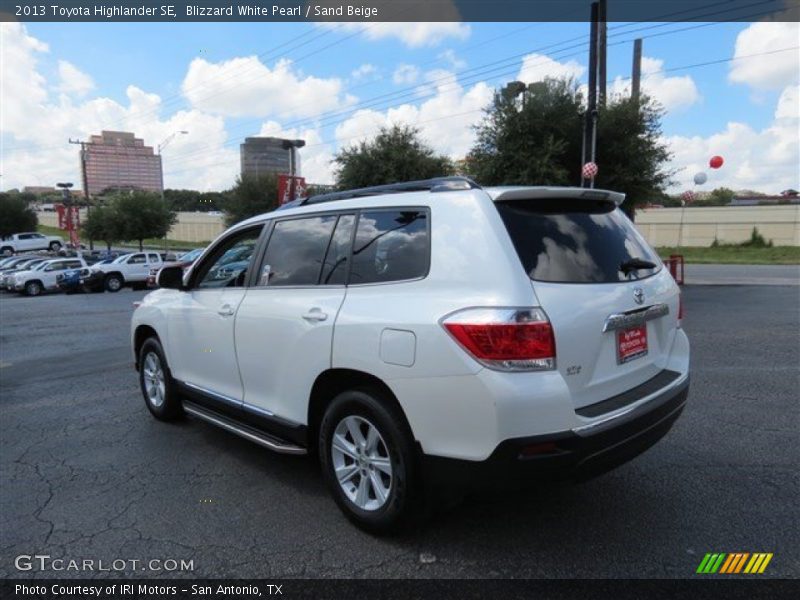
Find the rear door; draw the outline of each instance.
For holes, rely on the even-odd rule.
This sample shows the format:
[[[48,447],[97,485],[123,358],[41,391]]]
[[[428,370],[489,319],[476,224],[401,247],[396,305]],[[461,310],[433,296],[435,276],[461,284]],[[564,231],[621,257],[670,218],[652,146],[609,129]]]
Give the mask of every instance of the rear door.
[[[582,198],[542,197],[495,202],[541,306],[549,316],[556,338],[557,366],[569,388],[576,408],[625,391],[655,376],[666,364],[677,326],[678,289],[656,254],[638,233],[632,223],[611,201]],[[648,261],[653,267],[633,268],[634,259]]]
[[[305,423],[307,415],[307,400],[316,376],[330,367],[334,323],[345,296],[345,285],[355,218],[353,213],[288,218],[276,221],[268,242],[256,285],[248,290],[236,317],[235,333],[238,362],[244,386],[244,410],[259,417],[280,417],[296,423]]]

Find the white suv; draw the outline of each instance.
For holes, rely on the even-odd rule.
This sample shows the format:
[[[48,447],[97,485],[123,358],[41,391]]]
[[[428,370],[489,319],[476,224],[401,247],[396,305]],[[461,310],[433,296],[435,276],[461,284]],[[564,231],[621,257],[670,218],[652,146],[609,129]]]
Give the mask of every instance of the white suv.
[[[631,459],[666,434],[685,406],[689,382],[689,343],[682,329],[679,287],[618,206],[624,195],[600,190],[530,187],[482,188],[465,178],[444,178],[316,196],[235,225],[209,246],[184,276],[180,267],[163,268],[159,274],[160,289],[147,295],[132,315],[132,346],[146,404],[155,417],[167,420],[188,413],[275,451],[293,454],[316,453],[335,500],[348,517],[366,530],[384,531],[396,528],[431,490],[491,486],[543,478],[589,477]]]

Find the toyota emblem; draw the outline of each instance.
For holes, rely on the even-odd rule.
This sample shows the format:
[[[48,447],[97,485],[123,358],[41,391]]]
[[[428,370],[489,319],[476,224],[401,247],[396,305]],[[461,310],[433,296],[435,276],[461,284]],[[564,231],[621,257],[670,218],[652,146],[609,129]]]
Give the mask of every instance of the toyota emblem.
[[[637,287],[633,289],[633,294],[635,302],[640,305],[644,303],[645,297],[644,291],[641,287]]]

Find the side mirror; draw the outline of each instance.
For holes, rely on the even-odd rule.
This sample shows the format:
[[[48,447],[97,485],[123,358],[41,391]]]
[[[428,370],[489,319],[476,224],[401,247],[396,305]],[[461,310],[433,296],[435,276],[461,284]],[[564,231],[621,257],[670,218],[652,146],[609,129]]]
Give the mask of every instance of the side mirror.
[[[180,290],[184,289],[183,282],[183,269],[179,266],[168,266],[160,269],[157,276],[157,282],[158,286],[163,288]]]

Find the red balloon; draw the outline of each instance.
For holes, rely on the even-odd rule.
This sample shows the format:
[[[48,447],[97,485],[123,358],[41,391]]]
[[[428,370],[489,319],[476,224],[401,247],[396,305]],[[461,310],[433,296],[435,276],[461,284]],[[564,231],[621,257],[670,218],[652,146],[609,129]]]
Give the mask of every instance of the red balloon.
[[[722,166],[724,162],[723,157],[716,155],[711,158],[709,162],[709,166],[714,169],[718,169]]]

